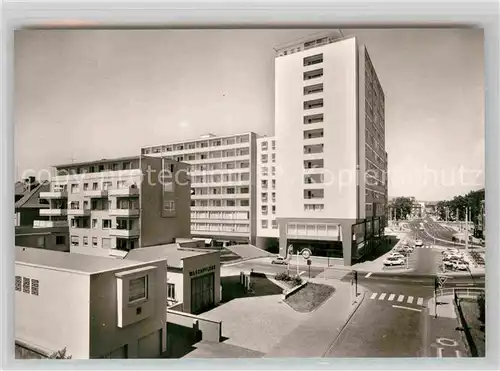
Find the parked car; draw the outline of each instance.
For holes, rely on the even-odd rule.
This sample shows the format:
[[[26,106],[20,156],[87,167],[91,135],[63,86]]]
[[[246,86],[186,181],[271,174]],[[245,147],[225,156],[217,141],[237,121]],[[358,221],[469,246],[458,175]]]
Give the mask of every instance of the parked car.
[[[460,271],[464,271],[468,270],[468,265],[464,262],[454,262],[453,264],[453,268]]]
[[[394,252],[389,255],[390,258],[396,258],[403,259],[403,261],[405,257],[406,256],[400,253]]]
[[[415,246],[423,246],[423,241],[419,239],[415,241]]]
[[[394,256],[390,256],[382,262],[386,266],[392,266],[403,265],[405,262],[403,258],[399,258]]]
[[[288,260],[287,260],[284,258],[280,256],[278,256],[272,260],[271,263],[274,264],[279,264],[284,265],[288,264]]]

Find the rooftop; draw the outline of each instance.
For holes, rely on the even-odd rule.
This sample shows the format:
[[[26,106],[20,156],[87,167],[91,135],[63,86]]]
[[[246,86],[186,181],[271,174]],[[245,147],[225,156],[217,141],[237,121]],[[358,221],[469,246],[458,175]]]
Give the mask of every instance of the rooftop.
[[[277,57],[287,55],[325,45],[353,37],[351,36],[344,36],[341,30],[333,30],[329,31],[324,31],[309,35],[305,37],[281,44],[274,47]]]
[[[48,203],[44,204],[40,203],[39,196],[40,192],[49,191],[50,189],[50,185],[49,181],[44,181],[40,183],[36,182],[36,186],[35,186],[30,190],[26,189],[24,193],[19,193],[21,185],[15,184],[17,196],[21,194],[23,195],[19,200],[15,202],[15,209],[22,208],[49,208],[50,206]]]
[[[138,160],[140,156],[136,155],[137,156],[129,156],[116,158],[106,159],[105,158],[98,160],[75,163],[63,164],[58,165],[54,165],[54,167],[58,168],[67,167],[74,167],[100,164],[118,162],[127,161]]]
[[[243,136],[254,134],[257,136],[258,135],[251,131],[247,132],[239,133],[227,135],[217,135],[213,133],[205,134],[201,135],[197,138],[194,138],[165,143],[153,145],[142,146],[141,149],[146,149],[156,147],[161,147],[165,146],[178,145],[188,143],[201,142],[209,140],[225,139],[228,138]]]
[[[213,252],[202,251],[198,250],[183,248],[179,248],[178,244],[167,244],[163,245],[159,245],[130,250],[124,259],[144,262],[158,260],[166,258],[168,267],[179,268],[183,268],[182,261],[183,259],[206,254],[212,254]]]
[[[16,254],[15,259],[16,263],[45,267],[57,270],[79,272],[85,274],[90,274],[122,268],[135,266],[143,264],[143,262],[88,255],[75,253],[63,252],[28,247],[16,246],[15,251]]]

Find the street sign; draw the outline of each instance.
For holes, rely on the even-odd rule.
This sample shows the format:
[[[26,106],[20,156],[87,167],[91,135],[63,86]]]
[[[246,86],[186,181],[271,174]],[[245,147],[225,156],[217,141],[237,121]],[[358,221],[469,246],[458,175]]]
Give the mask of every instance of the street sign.
[[[307,260],[311,255],[312,254],[310,249],[309,249],[306,248],[301,251],[301,256],[302,254],[303,258]]]
[[[311,265],[311,261],[309,258],[307,261],[307,265],[310,266]]]
[[[438,275],[438,282],[440,287],[442,288],[448,277],[443,275]]]

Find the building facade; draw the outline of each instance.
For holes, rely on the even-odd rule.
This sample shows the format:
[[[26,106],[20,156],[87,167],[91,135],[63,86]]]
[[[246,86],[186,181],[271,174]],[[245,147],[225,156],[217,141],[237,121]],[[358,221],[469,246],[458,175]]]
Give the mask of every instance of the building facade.
[[[98,255],[123,254],[132,249],[166,243],[173,243],[177,237],[190,238],[190,215],[189,211],[190,197],[190,183],[187,164],[165,159],[146,156],[137,156],[107,160],[56,166],[50,192],[42,192],[41,196],[50,201],[50,208],[39,212],[43,216],[49,216],[51,223],[67,224],[69,228],[71,252]]]
[[[370,249],[373,241],[380,237],[383,232],[387,199],[386,175],[387,169],[385,146],[385,100],[383,91],[365,46],[354,37],[343,38],[339,35],[328,35],[285,45],[276,49],[275,68],[275,134],[277,163],[276,168],[276,218],[278,226],[280,255],[287,256],[289,242],[298,250],[308,246],[315,255],[324,255],[342,259],[345,265],[350,265]]]
[[[40,210],[48,208],[48,201],[40,197],[40,193],[50,189],[50,185],[48,181],[38,182],[35,177],[31,176],[22,181],[16,182],[15,185],[15,227],[34,227],[34,220],[47,220],[47,217],[40,217]],[[53,225],[47,226],[52,227]]]
[[[256,133],[249,133],[225,136],[206,135],[196,139],[155,146],[142,147],[142,154],[150,156],[163,156],[173,160],[186,162],[190,165],[191,185],[191,233],[193,237],[204,238],[211,244],[213,238],[215,243],[255,243],[256,229],[255,217],[256,211],[255,197],[256,193],[256,153],[255,149]]]
[[[193,314],[198,314],[213,308],[221,301],[220,256],[218,251],[209,252],[190,248],[182,248],[177,244],[155,246],[144,249],[138,249],[130,251],[125,258],[135,261],[148,261],[162,259],[166,259],[167,263],[167,273],[165,282],[167,286],[167,298],[169,307],[181,312]]]
[[[70,252],[69,241],[69,230],[67,226],[57,227],[50,226],[50,221],[39,221],[38,225],[34,227],[27,226],[25,227],[15,227],[15,242],[16,246],[36,248],[67,252]],[[42,227],[45,225],[49,225],[49,227]]]
[[[159,358],[166,350],[166,260],[143,262],[20,247],[16,247],[15,282],[15,327],[16,349],[21,348],[46,357],[65,348],[72,359],[111,358]]]

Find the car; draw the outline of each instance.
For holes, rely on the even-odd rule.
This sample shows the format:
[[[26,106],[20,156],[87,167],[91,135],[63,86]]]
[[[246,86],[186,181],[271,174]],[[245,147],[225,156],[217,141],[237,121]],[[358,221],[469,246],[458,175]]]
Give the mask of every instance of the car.
[[[288,260],[281,256],[278,256],[272,260],[271,263],[274,264],[279,264],[283,265],[288,264]]]
[[[392,252],[389,256],[390,258],[394,258],[403,259],[406,257],[404,255],[400,253],[395,252],[393,254]]]
[[[453,268],[460,271],[464,271],[468,270],[468,265],[466,263],[462,262],[456,262],[454,263],[453,264]]]
[[[419,239],[415,241],[415,246],[423,246],[423,241]]]
[[[390,256],[382,262],[386,266],[393,266],[402,265],[405,263],[404,259],[393,256]]]

